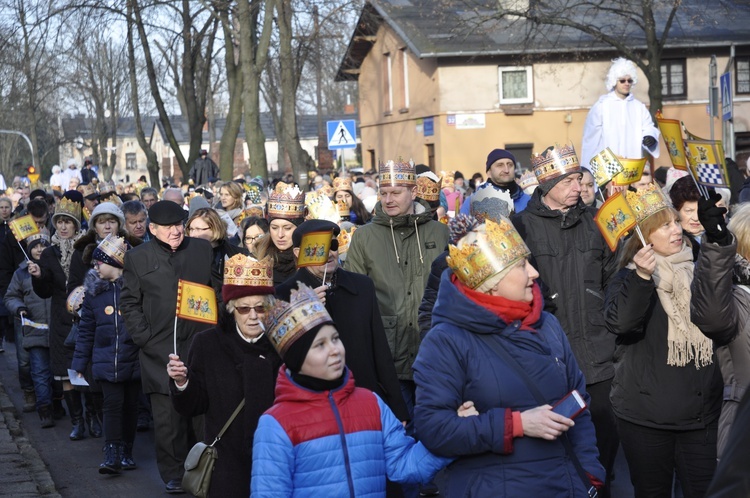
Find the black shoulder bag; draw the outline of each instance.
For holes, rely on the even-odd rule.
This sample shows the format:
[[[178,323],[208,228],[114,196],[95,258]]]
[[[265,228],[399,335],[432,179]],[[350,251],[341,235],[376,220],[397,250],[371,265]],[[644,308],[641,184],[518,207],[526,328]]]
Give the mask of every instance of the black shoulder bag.
[[[477,334],[487,345],[511,367],[512,367],[534,397],[540,406],[548,404],[544,397],[526,372],[514,357],[501,346],[498,342],[488,335],[482,334]],[[569,457],[572,461],[586,489],[589,498],[597,498],[598,494],[596,489],[592,484],[575,453],[571,443],[566,432],[558,439],[560,439]]]

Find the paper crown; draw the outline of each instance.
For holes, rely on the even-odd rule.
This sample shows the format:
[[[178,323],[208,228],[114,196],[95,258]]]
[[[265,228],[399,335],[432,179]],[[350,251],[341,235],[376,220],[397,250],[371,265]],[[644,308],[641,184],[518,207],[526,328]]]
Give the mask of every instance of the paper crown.
[[[83,285],[81,285],[73,289],[66,299],[66,307],[69,314],[75,314],[79,310],[83,303],[85,295],[85,289]]]
[[[289,303],[279,299],[265,315],[264,322],[267,335],[280,355],[283,357],[295,341],[306,332],[321,324],[332,322],[331,317],[313,289],[300,282],[298,290],[291,290]]]
[[[290,220],[300,219],[304,218],[305,206],[304,195],[297,186],[279,182],[274,191],[269,194],[267,206],[267,215],[269,219],[273,219],[280,218]]]
[[[514,205],[509,192],[495,187],[491,183],[487,183],[479,187],[471,199],[470,212],[481,224],[488,219],[496,221],[509,217]]]
[[[107,182],[103,182],[99,184],[99,193],[102,197],[114,192],[116,192],[115,185],[111,183]]]
[[[353,234],[357,229],[357,225],[352,225],[350,229],[346,229],[342,228],[337,238],[338,244],[338,252],[339,256],[345,254],[348,250],[349,245]]]
[[[413,161],[406,162],[389,160],[386,164],[379,163],[379,182],[381,187],[394,187],[398,186],[413,187],[416,185],[416,177],[415,166]]]
[[[342,199],[336,202],[336,206],[338,213],[340,217],[346,217],[350,216],[350,210],[348,205],[346,201]]]
[[[66,216],[72,218],[79,227],[80,225],[82,208],[80,203],[70,200],[66,198],[62,198],[57,205],[53,218],[53,223],[56,222],[56,218],[60,216]]]
[[[342,177],[338,177],[333,179],[333,192],[344,191],[353,191],[351,179],[347,177],[346,178]]]
[[[426,201],[431,202],[439,200],[441,187],[441,181],[436,182],[426,176],[419,176],[416,181],[417,185],[417,197]]]
[[[225,256],[223,280],[224,287],[229,286],[252,288],[254,294],[271,294],[274,292],[273,285],[273,262],[270,256],[260,260],[241,254],[236,254],[230,258]]]
[[[239,226],[245,219],[253,216],[263,218],[264,216],[263,207],[258,205],[254,205],[241,211],[239,215],[235,219],[235,223]]]
[[[519,180],[519,186],[523,189],[529,188],[533,186],[538,186],[539,182],[536,177],[533,171],[527,171],[522,174]]]
[[[533,170],[539,184],[542,184],[567,174],[581,171],[579,161],[573,146],[569,144],[562,146],[556,143],[556,146],[550,146],[540,154],[533,154],[531,159]]]
[[[441,174],[442,184],[442,188],[455,188],[455,171],[442,171]]]
[[[485,222],[485,231],[476,233],[476,239],[473,243],[464,245],[460,248],[452,244],[449,245],[449,255],[447,259],[447,263],[459,280],[472,289],[476,289],[483,283],[493,276],[511,267],[519,261],[529,256],[530,252],[523,240],[511,223],[506,219],[501,219],[497,223],[488,218]],[[477,222],[469,225],[472,232],[478,226]],[[464,219],[472,217],[462,216],[458,219]]]
[[[330,184],[326,183],[324,183],[317,191],[329,198],[332,198],[334,195],[334,191]]]
[[[320,190],[312,192],[308,192],[305,198],[305,204],[308,210],[309,219],[317,219],[330,221],[334,223],[338,223],[341,216],[335,204],[325,193]]]
[[[662,191],[662,190],[652,183],[645,187],[634,191],[626,191],[626,201],[635,214],[637,223],[641,223],[646,219],[657,212],[667,208],[672,207],[672,204]]]
[[[77,189],[83,196],[85,198],[93,194],[97,194],[96,189],[94,185],[90,183],[86,183],[84,184],[79,184],[77,188]]]
[[[118,237],[113,234],[109,234],[102,240],[92,254],[92,259],[99,261],[118,268],[123,268],[125,253],[129,248],[130,246],[123,237]]]
[[[51,240],[49,233],[46,228],[45,228],[29,236],[24,239],[27,247],[31,247],[34,241],[42,241],[49,245]]]
[[[252,205],[253,204],[259,204],[262,202],[260,190],[255,186],[247,186],[246,189],[245,199],[250,201]],[[247,183],[243,185],[248,185]]]

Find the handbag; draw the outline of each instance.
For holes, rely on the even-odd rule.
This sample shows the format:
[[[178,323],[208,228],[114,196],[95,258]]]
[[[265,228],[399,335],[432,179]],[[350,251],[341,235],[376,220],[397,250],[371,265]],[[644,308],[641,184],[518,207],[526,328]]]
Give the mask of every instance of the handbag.
[[[182,478],[182,489],[198,498],[206,498],[208,495],[213,470],[218,459],[218,452],[215,446],[229,427],[246,403],[244,398],[239,404],[222,428],[210,446],[203,442],[196,443],[191,449],[186,458],[184,465],[185,471]]]
[[[477,334],[488,346],[510,366],[513,368],[540,405],[545,405],[547,402],[532,380],[523,368],[513,356],[508,352],[495,340],[491,337],[483,334]],[[566,432],[560,438],[568,456],[572,461],[587,492],[588,498],[597,498],[598,494],[596,488],[592,484],[573,449],[572,445]]]

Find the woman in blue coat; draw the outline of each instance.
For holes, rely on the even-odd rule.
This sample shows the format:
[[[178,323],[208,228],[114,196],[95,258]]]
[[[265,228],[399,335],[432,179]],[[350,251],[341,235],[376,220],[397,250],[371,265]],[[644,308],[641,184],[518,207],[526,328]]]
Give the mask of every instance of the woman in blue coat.
[[[72,367],[81,378],[91,363],[92,378],[100,383],[104,397],[103,406],[105,446],[105,460],[98,469],[101,474],[119,474],[121,469],[131,470],[137,467],[131,456],[136,429],[138,397],[141,389],[138,350],[126,328],[120,309],[120,300],[125,251],[131,246],[121,237],[109,235],[93,250],[92,259],[95,268],[89,271],[84,281],[85,295]]]
[[[433,327],[423,341],[414,365],[417,400],[414,423],[420,440],[434,454],[457,459],[446,469],[447,485],[442,491],[449,497],[516,497],[521,496],[586,497],[604,482],[604,470],[598,461],[594,429],[587,409],[575,416],[575,421],[553,411],[551,407],[575,389],[588,402],[584,379],[564,333],[555,317],[542,311],[543,301],[536,279],[539,273],[528,263],[529,250],[508,220],[500,219],[497,224],[488,219],[482,226],[473,217],[461,215],[451,225],[451,240],[458,240],[457,246],[449,245],[448,269],[443,273],[433,314]],[[480,416],[464,418],[457,417],[455,406],[472,400]],[[521,375],[517,363],[543,397],[545,402],[539,401]],[[562,438],[567,439],[582,468],[579,473]],[[501,356],[494,348],[503,348],[509,356]]]

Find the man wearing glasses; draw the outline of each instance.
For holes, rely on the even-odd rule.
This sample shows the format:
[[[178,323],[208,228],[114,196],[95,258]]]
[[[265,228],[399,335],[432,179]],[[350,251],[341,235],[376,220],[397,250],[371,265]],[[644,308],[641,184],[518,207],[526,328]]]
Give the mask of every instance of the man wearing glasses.
[[[587,117],[584,128],[581,158],[581,166],[588,167],[592,157],[608,147],[619,157],[635,159],[644,157],[645,151],[658,159],[660,152],[658,141],[659,133],[646,106],[632,95],[632,91],[638,80],[637,69],[633,62],[623,58],[614,59],[608,73],[605,84],[609,93],[601,96],[591,109]]]
[[[173,350],[173,333],[177,335],[177,355],[187,355],[194,334],[208,327],[197,322],[179,319],[175,328],[175,315],[178,280],[211,286],[211,270],[212,252],[210,243],[201,239],[185,237],[184,221],[188,213],[173,201],[158,201],[148,210],[153,239],[126,253],[123,277],[124,282],[121,299],[121,310],[132,339],[140,349],[140,360],[143,389],[150,397],[153,415],[158,469],[169,493],[182,493],[181,483],[184,461],[189,451],[201,434],[194,432],[202,427],[202,423],[180,415],[174,410],[169,395],[168,377],[163,372]]]

